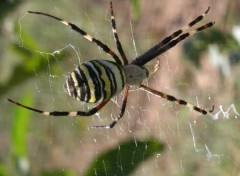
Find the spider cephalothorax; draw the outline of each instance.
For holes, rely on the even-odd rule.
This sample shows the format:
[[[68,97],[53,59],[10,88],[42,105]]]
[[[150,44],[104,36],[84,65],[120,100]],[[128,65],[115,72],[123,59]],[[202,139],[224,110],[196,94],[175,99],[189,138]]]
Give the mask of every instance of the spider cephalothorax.
[[[70,112],[66,111],[44,111],[29,107],[10,99],[7,99],[11,102],[24,108],[49,116],[90,116],[94,114],[107,104],[111,98],[124,89],[124,96],[120,113],[109,125],[100,125],[95,127],[111,128],[123,117],[126,107],[129,89],[130,86],[135,85],[148,92],[161,97],[167,100],[183,105],[204,115],[211,113],[213,109],[207,111],[191,104],[183,100],[175,98],[175,97],[153,89],[142,84],[142,81],[150,75],[148,70],[144,67],[147,63],[168,50],[186,38],[198,32],[206,29],[214,25],[212,21],[206,24],[196,28],[191,28],[197,23],[203,19],[209,11],[209,7],[204,13],[180,29],[165,38],[141,55],[136,58],[129,64],[124,52],[117,33],[112,4],[110,1],[110,7],[112,30],[118,51],[121,57],[120,57],[111,49],[107,45],[95,38],[94,38],[78,27],[74,24],[62,19],[46,13],[30,11],[28,13],[45,16],[59,21],[65,25],[69,26],[70,28],[78,33],[91,42],[95,43],[101,49],[112,57],[113,61],[101,59],[93,60],[86,62],[78,66],[68,77],[64,85],[64,91],[74,98],[87,103],[94,103],[99,102],[98,105],[87,111],[74,111]]]

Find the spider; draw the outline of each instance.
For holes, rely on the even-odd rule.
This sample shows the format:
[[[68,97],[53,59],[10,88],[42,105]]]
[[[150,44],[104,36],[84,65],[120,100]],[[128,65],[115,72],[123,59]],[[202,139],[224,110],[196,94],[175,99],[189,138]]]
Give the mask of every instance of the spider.
[[[76,25],[58,17],[46,13],[33,11],[29,11],[27,13],[45,16],[59,21],[81,35],[82,36],[89,41],[95,44],[105,52],[111,56],[113,60],[112,61],[101,59],[91,60],[81,64],[69,75],[63,87],[65,92],[77,100],[89,103],[100,103],[87,111],[74,111],[70,112],[66,111],[45,111],[33,108],[19,103],[9,98],[8,101],[22,107],[42,114],[48,116],[92,116],[107,104],[112,97],[124,90],[124,95],[120,112],[116,118],[110,123],[106,125],[98,125],[92,127],[113,128],[119,120],[123,117],[126,107],[130,86],[137,86],[145,91],[165,99],[187,107],[204,115],[209,114],[214,110],[214,106],[208,111],[187,102],[186,101],[153,89],[141,83],[143,80],[149,77],[149,70],[144,65],[158,56],[170,49],[183,40],[190,36],[195,34],[200,31],[204,30],[213,26],[215,22],[213,21],[199,27],[192,28],[205,17],[210,9],[210,7],[201,15],[180,29],[174,32],[170,35],[166,37],[154,46],[141,55],[135,58],[130,64],[124,52],[117,33],[112,2],[110,0],[110,5],[111,23],[114,40],[118,51],[120,55],[120,57],[108,46],[99,40],[91,36]]]

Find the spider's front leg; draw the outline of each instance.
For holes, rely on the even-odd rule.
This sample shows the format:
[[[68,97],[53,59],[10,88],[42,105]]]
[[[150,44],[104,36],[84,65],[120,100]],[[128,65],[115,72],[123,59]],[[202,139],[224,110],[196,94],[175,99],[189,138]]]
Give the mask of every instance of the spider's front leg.
[[[184,100],[175,98],[174,96],[170,95],[164,93],[153,89],[142,84],[141,83],[140,88],[141,88],[146,91],[160,97],[169,101],[172,101],[178,104],[183,105],[187,107],[192,110],[194,110],[204,115],[209,114],[211,114],[214,110],[214,106],[208,111],[205,110],[201,108],[196,106],[189,103]]]

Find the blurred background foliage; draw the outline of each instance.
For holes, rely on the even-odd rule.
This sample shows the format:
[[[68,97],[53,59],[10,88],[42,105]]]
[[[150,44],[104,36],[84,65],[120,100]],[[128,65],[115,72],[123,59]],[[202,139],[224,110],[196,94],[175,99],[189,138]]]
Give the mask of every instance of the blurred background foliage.
[[[21,1],[0,1],[0,98],[1,109],[0,120],[0,176],[21,175],[40,175],[47,176],[60,175],[64,176],[83,175],[151,175],[214,175],[236,175],[240,173],[239,165],[240,161],[239,150],[240,140],[237,134],[240,126],[239,119],[233,119],[236,113],[229,111],[230,119],[226,121],[214,121],[210,118],[198,118],[198,114],[155,98],[149,98],[144,92],[136,91],[131,92],[135,99],[130,95],[129,107],[125,116],[114,129],[90,129],[91,125],[109,122],[119,110],[120,98],[115,99],[96,116],[89,118],[44,118],[40,115],[15,106],[7,102],[7,98],[11,98],[24,104],[46,110],[56,109],[60,110],[87,109],[88,105],[75,102],[63,92],[62,85],[67,76],[76,65],[90,58],[110,58],[93,44],[83,39],[63,25],[43,17],[26,14],[28,10],[44,11],[69,20],[75,23],[95,37],[100,39],[115,49],[109,18],[108,1],[104,0],[78,1]],[[148,82],[157,89],[173,94],[192,102],[211,107],[213,103],[217,109],[221,104],[226,109],[232,104],[239,110],[240,86],[239,75],[240,41],[239,36],[240,6],[239,2],[232,0],[222,2],[211,0],[201,4],[196,1],[185,0],[178,4],[166,1],[123,0],[125,1],[113,1],[119,36],[129,58],[133,58],[140,54],[164,37],[185,24],[201,13],[207,6],[211,4],[210,18],[216,21],[214,28],[200,33],[172,49],[161,57],[161,68]],[[179,9],[174,8],[177,4]]]

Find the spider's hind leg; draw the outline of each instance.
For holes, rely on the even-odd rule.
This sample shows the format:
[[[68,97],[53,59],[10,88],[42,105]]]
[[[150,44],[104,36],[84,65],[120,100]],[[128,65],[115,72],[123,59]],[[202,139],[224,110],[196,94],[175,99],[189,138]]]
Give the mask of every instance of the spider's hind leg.
[[[38,113],[48,116],[72,116],[70,117],[77,116],[90,116],[94,114],[100,110],[102,108],[108,103],[109,99],[107,99],[103,101],[99,104],[93,108],[87,111],[45,111],[30,107],[22,104],[11,99],[8,99],[8,101],[21,107]]]
[[[113,128],[117,123],[123,116],[126,108],[127,101],[129,89],[129,86],[126,86],[125,89],[124,94],[124,98],[123,100],[120,114],[109,124],[107,125],[102,125],[92,126],[92,128]]]

